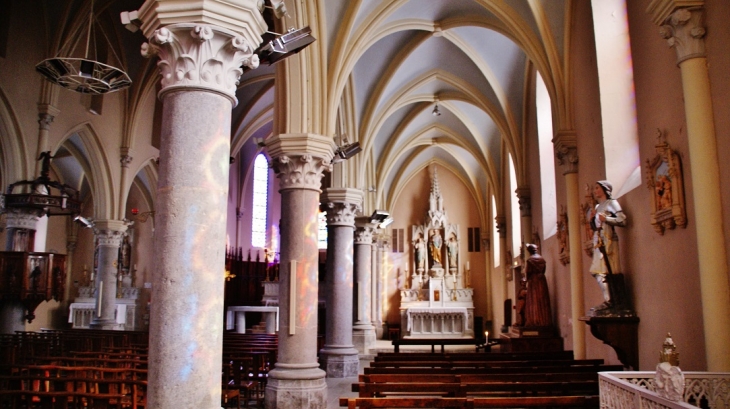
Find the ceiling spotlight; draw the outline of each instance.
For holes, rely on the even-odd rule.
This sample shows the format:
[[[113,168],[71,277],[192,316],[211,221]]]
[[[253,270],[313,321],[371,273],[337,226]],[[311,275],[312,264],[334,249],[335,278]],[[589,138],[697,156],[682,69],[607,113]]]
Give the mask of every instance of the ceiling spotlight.
[[[261,63],[265,63],[271,65],[277,62],[301,51],[316,40],[311,34],[311,28],[308,26],[297,30],[291,29],[285,34],[278,35],[270,41],[266,42],[259,47],[255,52],[259,57]]]
[[[362,151],[362,149],[358,141],[353,143],[349,144],[336,148],[335,155],[331,163],[338,163],[348,159],[352,157],[356,154]]]
[[[74,221],[79,223],[85,227],[88,228],[92,228],[94,227],[93,220],[79,215],[74,218]]]
[[[132,11],[124,11],[120,13],[120,19],[125,28],[131,32],[135,32],[138,31],[142,24],[142,22],[139,18],[138,14],[138,10],[134,10]]]
[[[375,210],[370,217],[370,222],[377,224],[379,228],[383,228],[393,222],[393,219],[388,212],[381,210]]]
[[[436,104],[432,112],[432,115],[435,116],[440,116],[441,114],[440,110],[439,109],[438,104]]]

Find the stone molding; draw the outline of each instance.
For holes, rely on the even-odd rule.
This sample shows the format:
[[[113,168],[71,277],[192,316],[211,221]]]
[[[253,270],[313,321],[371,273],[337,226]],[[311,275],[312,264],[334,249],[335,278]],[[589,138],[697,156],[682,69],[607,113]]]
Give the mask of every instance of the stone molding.
[[[661,36],[666,39],[669,46],[675,48],[677,55],[677,64],[689,59],[706,57],[704,37],[706,33],[704,25],[704,12],[703,8],[680,8],[673,12],[666,20],[659,30]]]
[[[531,195],[529,186],[524,186],[522,187],[518,187],[515,192],[517,194],[520,213],[521,217],[531,217]]]
[[[169,25],[158,29],[149,37],[149,42],[142,45],[141,52],[144,57],[158,56],[160,60],[157,64],[162,75],[160,97],[168,92],[181,89],[195,89],[219,93],[230,99],[233,105],[238,104],[235,94],[240,77],[243,73],[242,65],[254,70],[259,64],[258,56],[253,53],[258,45],[252,43],[236,32],[221,27],[205,24],[178,23]]]

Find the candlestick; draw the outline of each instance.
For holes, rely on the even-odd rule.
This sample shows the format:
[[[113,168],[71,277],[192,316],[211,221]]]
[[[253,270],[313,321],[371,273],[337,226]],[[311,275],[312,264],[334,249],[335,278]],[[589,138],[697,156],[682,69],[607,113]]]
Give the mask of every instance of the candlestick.
[[[470,268],[470,264],[468,260],[466,264],[466,269],[469,270]]]

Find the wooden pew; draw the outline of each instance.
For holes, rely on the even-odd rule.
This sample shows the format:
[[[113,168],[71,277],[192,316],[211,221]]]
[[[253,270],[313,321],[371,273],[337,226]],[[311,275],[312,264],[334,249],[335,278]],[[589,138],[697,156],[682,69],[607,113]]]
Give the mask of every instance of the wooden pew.
[[[530,372],[557,373],[576,372],[623,371],[623,365],[603,365],[547,366],[501,367],[493,368],[485,367],[459,368],[447,367],[429,368],[427,372],[433,374],[487,374],[491,373],[498,374],[516,374]],[[376,374],[404,374],[419,375],[424,373],[424,367],[365,367],[363,373],[369,375]]]
[[[512,360],[500,361],[488,360],[484,361],[476,359],[464,360],[432,359],[430,360],[418,359],[411,360],[406,359],[395,361],[373,361],[369,364],[371,368],[413,368],[417,367],[424,368],[478,368],[517,367],[563,366],[576,366],[581,365],[588,366],[603,365],[605,360],[601,359],[561,360]]]
[[[562,396],[560,397],[515,397],[475,398],[340,398],[340,406],[350,409],[360,408],[364,409],[371,408],[464,408],[468,409],[479,408],[499,408],[560,407],[587,408],[594,409],[599,407],[599,396]]]
[[[482,361],[493,360],[497,361],[512,360],[574,360],[573,351],[560,351],[558,352],[520,352],[500,353],[502,352],[486,353],[456,352],[447,352],[443,354],[435,355],[431,353],[418,352],[400,353],[380,352],[374,358],[375,361],[425,360],[437,359],[452,360],[477,360]]]
[[[523,381],[513,382],[491,381],[474,382],[470,383],[412,382],[367,383],[363,382],[353,385],[353,390],[357,389],[360,397],[377,397],[411,395],[423,396],[434,395],[449,397],[488,396],[533,396],[537,395],[546,396],[593,395],[599,395],[598,380],[585,380],[583,381]]]

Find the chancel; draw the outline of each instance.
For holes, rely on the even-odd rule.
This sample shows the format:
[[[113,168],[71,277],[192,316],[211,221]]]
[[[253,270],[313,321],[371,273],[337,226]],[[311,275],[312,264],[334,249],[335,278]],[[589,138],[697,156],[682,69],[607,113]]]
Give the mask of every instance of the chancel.
[[[350,387],[389,352],[444,347],[443,365],[454,365],[447,353],[464,353],[484,373],[492,354],[531,354],[534,359],[580,360],[594,372],[584,391],[589,406],[598,406],[598,371],[654,371],[667,333],[681,351],[685,380],[730,371],[730,183],[730,104],[728,0],[625,0],[567,1],[495,0],[305,1],[283,0],[5,0],[0,15],[0,223],[0,318],[2,377],[28,372],[36,385],[57,385],[26,367],[83,360],[70,352],[130,354],[145,367],[118,390],[144,393],[82,403],[88,407],[120,404],[161,409],[253,406],[282,409],[339,407],[338,398],[394,393],[364,382],[360,392]],[[428,393],[467,396],[455,406],[476,404],[481,387],[441,380],[447,390]],[[48,405],[22,391],[2,392],[0,407]],[[404,365],[423,365],[423,356],[399,353]],[[418,367],[416,381],[444,369]],[[541,374],[518,374],[520,384]],[[515,407],[535,405],[515,399]]]

